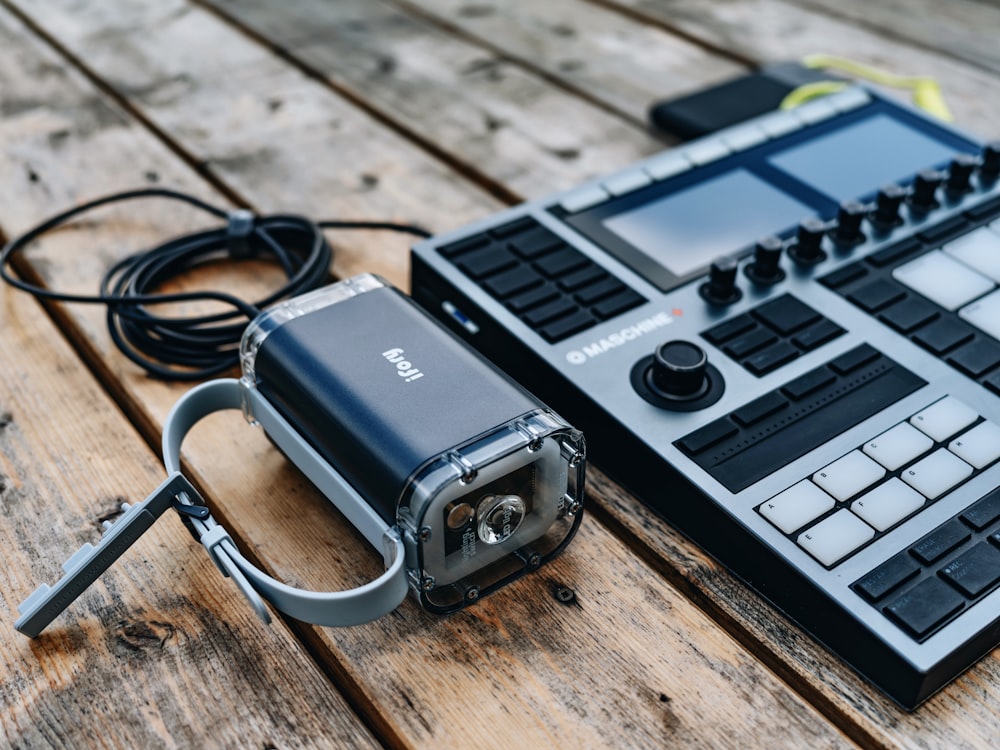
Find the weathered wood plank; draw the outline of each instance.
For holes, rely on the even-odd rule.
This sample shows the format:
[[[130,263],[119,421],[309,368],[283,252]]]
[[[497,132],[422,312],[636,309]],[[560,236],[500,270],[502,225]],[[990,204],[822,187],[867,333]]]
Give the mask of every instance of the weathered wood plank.
[[[417,134],[421,141],[448,152],[466,169],[480,174],[521,198],[532,198],[563,189],[659,150],[663,146],[631,122],[592,106],[488,48],[469,43],[424,20],[380,0],[343,0],[334,4],[311,0],[294,4],[278,15],[264,2],[217,4],[267,39],[400,128]]]
[[[445,28],[453,28],[473,38],[475,43],[564,85],[582,97],[595,101],[645,128],[646,110],[652,100],[678,95],[738,74],[743,68],[659,28],[635,21],[617,12],[576,0],[548,0],[543,3],[470,2],[466,0],[398,0],[394,3]],[[287,48],[291,53],[333,77],[350,75],[349,66],[328,45],[303,43],[312,33],[318,37],[336,28],[336,18],[332,17],[326,4],[315,0],[297,3],[297,13],[276,15],[266,1],[209,0],[227,14]],[[379,91],[372,91],[369,98],[385,96]],[[405,70],[409,65],[404,61],[396,66]],[[387,54],[393,54],[390,44],[384,45]],[[372,38],[368,44],[383,44]]]
[[[1000,8],[995,3],[972,0],[949,0],[945,2],[930,0],[882,0],[876,3],[867,3],[860,0],[792,0],[795,4],[822,12],[887,37],[900,40],[948,55],[994,72],[1000,71],[1000,52],[995,43],[995,33],[1000,27]],[[926,70],[926,74],[935,75],[934,70]]]
[[[568,553],[540,575],[527,579],[461,615],[445,619],[426,616],[409,602],[391,617],[353,630],[302,629],[303,636],[351,691],[355,702],[372,710],[367,717],[390,742],[413,745],[433,740],[447,746],[533,744],[644,746],[677,743],[698,745],[749,744],[764,735],[780,746],[840,746],[847,740],[751,656],[654,574],[599,523],[590,519]],[[265,559],[280,577],[305,585],[332,587],[351,585],[375,572],[377,558],[259,435],[234,414],[214,417],[194,431],[185,454],[228,525],[250,553]],[[64,138],[58,161],[31,147],[34,183],[19,169],[0,190],[0,222],[18,229],[54,210],[53,199],[44,193],[50,171],[79,175],[74,191],[87,179],[88,189],[99,193],[125,182],[138,170],[155,169],[164,181],[186,170],[164,158],[160,147],[145,148],[135,129],[111,125],[91,133],[71,132]],[[143,379],[112,350],[100,324],[101,311],[68,307],[60,318],[131,409],[135,420],[157,433],[165,412],[182,388]],[[110,256],[125,251],[125,237],[103,231],[104,223],[54,235],[30,254],[31,266],[56,288],[79,286],[81,276],[94,277],[108,260],[92,250],[99,243]],[[203,17],[176,73],[203,80],[201,65],[217,65],[215,50],[244,43]],[[193,121],[221,139],[229,119],[180,98],[156,118],[163,125]],[[293,189],[279,163],[242,188],[255,203],[266,203]],[[44,24],[75,50],[78,33],[112,49],[111,32],[100,37],[81,17],[64,17]],[[150,50],[162,24],[155,11],[141,22],[125,13],[124,3],[103,5],[114,18],[129,19],[132,33],[144,37]],[[446,214],[462,197],[436,194],[427,211],[429,224],[472,217]],[[191,219],[167,222],[159,212],[142,216],[149,230],[167,236],[191,228]],[[302,108],[331,108],[329,91],[302,85]],[[423,162],[420,154],[397,145],[390,157],[403,170]],[[391,159],[375,145],[354,142],[357,161]],[[260,75],[246,80],[243,97],[258,98],[273,79]],[[55,102],[37,101],[34,110],[43,114],[81,95],[61,90]],[[555,584],[575,589],[577,605],[565,606],[552,595]],[[329,186],[309,197],[312,206],[337,202]],[[233,270],[231,289],[253,283],[247,270]],[[1,54],[33,55],[23,44],[10,45]],[[31,13],[59,15],[55,5],[34,6]],[[283,138],[294,148],[297,133],[289,122]],[[89,269],[66,265],[69,254],[79,258]],[[260,73],[263,62],[252,58],[246,62]],[[455,183],[452,190],[476,192]]]
[[[738,2],[687,2],[683,0],[602,0],[602,4],[620,7],[721,49],[731,50],[742,57],[760,62],[797,59],[812,53],[832,53],[904,74],[931,74],[940,81],[958,123],[985,138],[995,137],[997,128],[995,103],[1000,97],[1000,79],[979,67],[959,61],[950,56],[917,47],[884,34],[874,32],[782,0],[742,0]],[[934,29],[949,3],[929,4],[923,22],[928,29]]]

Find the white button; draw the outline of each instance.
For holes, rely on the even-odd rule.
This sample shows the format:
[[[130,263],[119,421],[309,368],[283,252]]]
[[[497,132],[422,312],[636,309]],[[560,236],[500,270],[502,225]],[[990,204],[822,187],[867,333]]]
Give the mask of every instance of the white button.
[[[808,480],[803,480],[767,501],[759,507],[759,512],[773,524],[786,534],[792,533],[834,507],[834,501],[832,497]]]
[[[924,496],[894,477],[852,503],[851,510],[878,530],[883,532],[921,507],[925,501]]]
[[[569,213],[573,213],[591,207],[607,200],[609,197],[606,191],[601,188],[596,186],[578,189],[568,194],[562,199],[560,204],[563,209]]]
[[[719,139],[713,139],[705,141],[698,142],[684,149],[685,156],[696,165],[703,165],[715,161],[728,155],[730,152],[729,148]]]
[[[965,264],[996,281],[1000,281],[1000,236],[987,228],[983,227],[943,246],[943,250],[950,255]]]
[[[1000,339],[1000,289],[966,306],[959,311],[959,316],[986,333],[995,339]],[[1000,249],[998,249],[998,257],[1000,257]]]
[[[857,450],[855,450],[839,459],[813,475],[812,480],[838,500],[843,502],[883,477],[886,473],[884,468]]]
[[[755,125],[761,128],[770,138],[775,138],[800,129],[802,128],[802,122],[790,112],[780,111],[779,112],[763,117],[755,121]]]
[[[977,469],[983,468],[1000,458],[1000,427],[993,423],[987,421],[978,425],[950,443],[947,448]]]
[[[817,524],[800,535],[797,540],[798,544],[824,565],[829,567],[875,536],[875,531],[850,511],[843,508]]]
[[[622,195],[645,186],[651,183],[651,177],[645,172],[639,169],[635,169],[627,172],[616,175],[605,180],[602,185],[611,195],[616,196]]]
[[[837,114],[838,110],[830,102],[828,98],[821,98],[804,103],[790,111],[804,123],[808,125],[817,123],[830,118]]]
[[[662,180],[688,170],[692,167],[692,163],[688,160],[679,152],[671,151],[659,155],[646,162],[643,168],[653,179]]]
[[[748,126],[733,129],[724,133],[721,137],[722,140],[731,151],[736,152],[745,150],[764,142],[768,139],[767,135],[760,129],[756,127]]]
[[[957,432],[973,423],[979,417],[976,412],[952,396],[947,396],[914,415],[909,422],[937,442],[942,442],[949,438]]]
[[[936,498],[968,477],[973,471],[972,467],[944,448],[940,448],[901,473],[901,477],[904,481],[929,499]]]
[[[895,269],[892,274],[897,280],[946,309],[955,310],[976,298],[990,291],[994,286],[993,282],[989,279],[938,250],[931,252]]]
[[[897,469],[929,450],[933,445],[933,441],[924,434],[906,423],[900,423],[863,446],[864,453],[877,461],[889,471]]]
[[[869,102],[871,97],[866,90],[858,86],[853,86],[841,92],[836,93],[827,98],[839,112],[846,112],[860,107]]]

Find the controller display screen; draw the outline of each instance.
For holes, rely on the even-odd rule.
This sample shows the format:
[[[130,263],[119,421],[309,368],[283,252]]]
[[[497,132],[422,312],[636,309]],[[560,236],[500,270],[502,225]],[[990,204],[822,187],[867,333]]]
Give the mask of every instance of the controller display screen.
[[[813,209],[744,169],[737,169],[602,220],[605,229],[641,252],[676,277],[684,277],[707,266],[717,256],[736,253],[760,237],[791,226],[813,213]]]
[[[771,156],[768,161],[773,166],[839,202],[860,197],[886,184],[910,179],[917,170],[942,164],[954,156],[954,148],[885,114],[879,114]]]

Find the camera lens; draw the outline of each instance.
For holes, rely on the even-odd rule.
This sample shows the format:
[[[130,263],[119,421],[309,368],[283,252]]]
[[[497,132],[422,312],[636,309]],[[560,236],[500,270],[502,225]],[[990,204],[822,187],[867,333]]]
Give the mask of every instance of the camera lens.
[[[480,502],[478,508],[478,537],[487,544],[498,544],[506,540],[517,530],[524,518],[526,505],[519,495],[487,495]]]

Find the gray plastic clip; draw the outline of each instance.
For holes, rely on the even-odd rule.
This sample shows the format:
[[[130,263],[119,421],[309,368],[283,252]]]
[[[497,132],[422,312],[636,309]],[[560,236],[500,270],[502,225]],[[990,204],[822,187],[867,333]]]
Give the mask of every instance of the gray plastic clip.
[[[141,503],[122,506],[124,513],[112,523],[106,523],[104,533],[98,545],[85,544],[63,564],[64,576],[53,586],[43,584],[18,606],[19,617],[15,624],[17,630],[30,637],[35,637],[57,616],[73,602],[167,510],[177,505],[179,496],[186,494],[188,498],[197,498],[195,506],[204,505],[197,491],[178,471],[168,477],[156,490]]]

